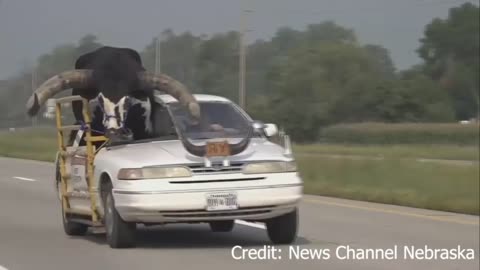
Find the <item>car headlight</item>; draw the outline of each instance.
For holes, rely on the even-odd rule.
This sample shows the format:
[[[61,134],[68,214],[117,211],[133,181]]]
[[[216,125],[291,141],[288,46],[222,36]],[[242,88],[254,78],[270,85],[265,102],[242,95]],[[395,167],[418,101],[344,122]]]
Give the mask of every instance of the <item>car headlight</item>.
[[[192,175],[190,169],[186,167],[147,167],[143,168],[128,168],[120,169],[117,178],[120,180],[132,180],[151,179],[166,178],[189,177]]]
[[[263,162],[247,164],[243,169],[243,173],[246,174],[257,174],[272,173],[293,172],[297,171],[297,167],[295,162],[293,161],[289,161],[287,162]]]

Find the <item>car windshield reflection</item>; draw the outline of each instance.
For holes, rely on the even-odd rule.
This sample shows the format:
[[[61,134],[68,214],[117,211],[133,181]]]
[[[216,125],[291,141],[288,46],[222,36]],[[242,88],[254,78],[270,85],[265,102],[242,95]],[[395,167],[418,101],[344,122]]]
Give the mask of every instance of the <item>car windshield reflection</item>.
[[[229,103],[223,102],[200,102],[201,118],[198,120],[193,119],[184,107],[177,103],[169,105],[170,110],[174,121],[177,127],[188,139],[199,140],[217,138],[242,138],[247,136],[250,121],[236,108]]]

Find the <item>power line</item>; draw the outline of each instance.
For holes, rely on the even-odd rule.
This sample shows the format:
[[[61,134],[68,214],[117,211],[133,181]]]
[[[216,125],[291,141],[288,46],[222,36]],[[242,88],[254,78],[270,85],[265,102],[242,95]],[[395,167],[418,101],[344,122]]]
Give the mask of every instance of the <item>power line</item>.
[[[161,54],[160,56],[161,46],[160,48],[161,42],[161,35],[157,37],[155,41],[155,74],[160,74],[161,70],[161,64],[160,60]]]
[[[245,108],[246,104],[246,91],[245,87],[246,81],[246,53],[245,34],[247,30],[245,26],[246,22],[246,14],[251,10],[242,10],[240,26],[239,39],[239,103],[240,107]]]
[[[36,90],[37,84],[37,67],[34,66],[31,75],[31,83],[32,93]],[[35,125],[37,118],[36,116],[31,118],[31,122],[32,126],[36,126]]]
[[[241,11],[239,35],[239,94],[238,92],[239,98],[239,104],[241,108],[246,108],[246,51],[247,49],[245,40],[245,36],[248,31],[246,24],[247,24],[247,14],[252,13],[254,10],[249,9],[249,5],[248,0],[243,1],[243,6]]]

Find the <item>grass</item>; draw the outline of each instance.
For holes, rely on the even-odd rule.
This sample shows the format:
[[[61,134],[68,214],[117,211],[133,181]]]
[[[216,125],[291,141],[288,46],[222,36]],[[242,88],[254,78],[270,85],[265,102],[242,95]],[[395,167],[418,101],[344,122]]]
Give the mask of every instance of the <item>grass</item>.
[[[475,146],[433,145],[387,145],[367,146],[363,145],[316,144],[312,145],[295,145],[294,149],[297,159],[298,166],[305,183],[305,193],[385,203],[479,215],[479,163],[474,164],[434,163],[417,162],[417,158],[460,160],[479,160],[479,149]],[[53,161],[56,150],[56,135],[53,128],[26,130],[0,133],[0,156],[14,157],[47,161]],[[382,157],[381,160],[369,159],[364,156]],[[361,158],[352,159],[351,156],[357,156]]]
[[[389,159],[379,160],[357,159],[342,159],[319,156],[299,156],[297,160],[300,172],[304,180],[306,193],[399,205],[480,215],[479,204],[479,165],[461,165],[433,163],[423,163],[412,160]]]
[[[416,144],[410,145],[371,145],[367,146],[363,145],[322,144],[310,144],[308,145],[295,145],[294,148],[295,152],[301,155],[304,154],[338,155],[369,156],[373,157],[396,158],[402,159],[407,158],[443,159],[452,160],[479,160],[479,151],[477,147],[473,146],[441,145]]]
[[[479,127],[478,123],[465,124],[453,123],[355,123],[353,124],[341,124],[325,127],[320,132],[320,140],[324,142],[333,143],[362,144],[380,144],[384,145],[393,144],[432,144],[479,145]]]
[[[57,150],[57,145],[55,129],[53,128],[39,128],[34,131],[30,130],[20,130],[13,132],[0,132],[0,156],[47,161],[53,161],[55,158],[55,154]]]

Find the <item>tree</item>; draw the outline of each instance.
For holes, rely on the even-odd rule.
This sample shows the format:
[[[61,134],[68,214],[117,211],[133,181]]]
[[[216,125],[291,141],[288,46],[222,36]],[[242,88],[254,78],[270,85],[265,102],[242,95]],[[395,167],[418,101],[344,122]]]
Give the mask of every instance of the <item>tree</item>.
[[[177,35],[171,30],[166,30],[161,34],[162,38],[160,46],[161,71],[166,74],[175,78],[181,81],[194,92],[199,87],[196,79],[197,74],[196,63],[196,58],[200,45],[204,41],[199,37],[197,37],[188,32],[178,35]],[[154,38],[141,53],[144,66],[149,70],[153,71],[155,67],[156,38]]]
[[[56,74],[62,71],[67,70],[73,69],[76,58],[76,46],[73,44],[64,44],[56,47],[49,53],[41,55],[38,59],[36,67],[38,74],[39,81],[43,81]]]
[[[76,55],[77,57],[81,55],[95,50],[99,48],[104,45],[103,44],[99,42],[97,36],[96,36],[92,34],[87,34],[79,40],[76,50]]]
[[[280,27],[276,32],[274,36],[271,41],[271,45],[273,52],[277,55],[288,51],[293,48],[297,47],[299,44],[303,42],[304,37],[304,33],[300,31],[295,30],[288,27]]]
[[[452,121],[454,116],[462,119],[474,116],[478,108],[479,79],[478,52],[478,7],[467,4],[451,10],[450,15],[446,20],[436,19],[425,28],[425,34],[418,52],[425,62],[406,71],[396,72],[388,50],[376,44],[359,45],[353,30],[338,25],[330,21],[308,25],[303,31],[285,27],[279,28],[271,40],[258,40],[247,47],[247,110],[256,119],[276,122],[286,129],[298,142],[315,140],[320,127],[341,122],[377,121],[388,122],[419,121]],[[187,32],[176,34],[170,29],[162,32],[161,51],[161,71],[181,81],[193,92],[208,93],[224,96],[234,101],[238,101],[239,35],[233,31],[215,34],[211,36],[201,35],[197,36]],[[95,35],[88,34],[75,43],[62,44],[37,59],[38,84],[63,70],[72,69],[78,56],[102,46]],[[3,102],[0,107],[10,119],[20,122],[26,120],[22,105],[31,92],[30,82],[32,70],[27,70],[9,79],[0,94],[14,97],[7,103]],[[150,71],[154,71],[156,39],[152,40],[141,53],[144,66]]]
[[[386,77],[393,78],[395,75],[395,68],[393,62],[387,49],[381,46],[369,44],[364,46],[364,48],[369,56],[370,59],[372,60],[376,70],[384,76]]]
[[[87,34],[79,40],[77,44],[70,43],[57,46],[50,53],[44,54],[39,57],[37,61],[36,69],[38,72],[38,80],[43,81],[56,74],[60,72],[65,70],[69,70],[74,68],[76,59],[81,55],[92,51],[102,46],[102,44],[97,41],[97,37],[91,34]]]
[[[295,140],[306,141],[315,139],[319,128],[334,121],[331,114],[338,99],[343,97],[348,87],[352,85],[351,81],[363,76],[373,76],[371,62],[363,49],[352,44],[346,44],[335,42],[319,42],[315,44],[307,44],[291,52],[286,62],[269,75],[272,80],[269,85],[276,89],[268,89],[273,95],[270,107],[274,112],[274,120],[284,126]]]
[[[250,107],[255,117],[279,123],[297,141],[308,141],[315,140],[319,129],[326,125],[343,122],[380,121],[385,122],[452,121],[452,105],[449,98],[436,82],[422,73],[423,69],[417,67],[407,72],[396,74],[388,50],[378,45],[359,46],[352,31],[325,22],[297,34],[304,37],[297,45],[284,52],[284,58],[274,55],[271,61],[272,65],[265,75],[267,98],[257,98]]]
[[[421,46],[418,50],[419,56],[425,60],[425,71],[430,77],[438,82],[450,95],[453,100],[457,119],[466,119],[477,115],[479,106],[479,77],[480,69],[479,64],[480,36],[479,38],[480,25],[479,8],[471,3],[466,3],[460,6],[450,9],[448,18],[444,19],[434,19],[431,23],[427,25],[424,32],[424,36],[421,40]]]
[[[356,43],[356,38],[355,34],[353,30],[342,27],[336,24],[332,21],[327,21],[317,24],[312,24],[308,25],[305,34],[306,41],[313,42],[325,41],[329,42],[350,43]]]
[[[356,38],[354,32],[350,29],[344,28],[331,21],[327,21],[321,23],[308,25],[304,31],[295,30],[288,27],[282,27],[277,30],[271,41],[258,41],[249,46],[247,60],[247,87],[249,96],[247,100],[247,105],[252,102],[258,105],[258,100],[265,100],[258,95],[270,95],[268,83],[267,83],[270,71],[281,65],[287,61],[288,56],[291,51],[307,44],[316,44],[324,42],[351,43],[356,43]]]
[[[217,34],[202,42],[199,47],[195,65],[196,69],[198,87],[202,92],[221,95],[237,101],[238,97],[237,91],[238,85],[238,61],[239,57],[238,40],[238,33],[233,31],[222,34]]]

